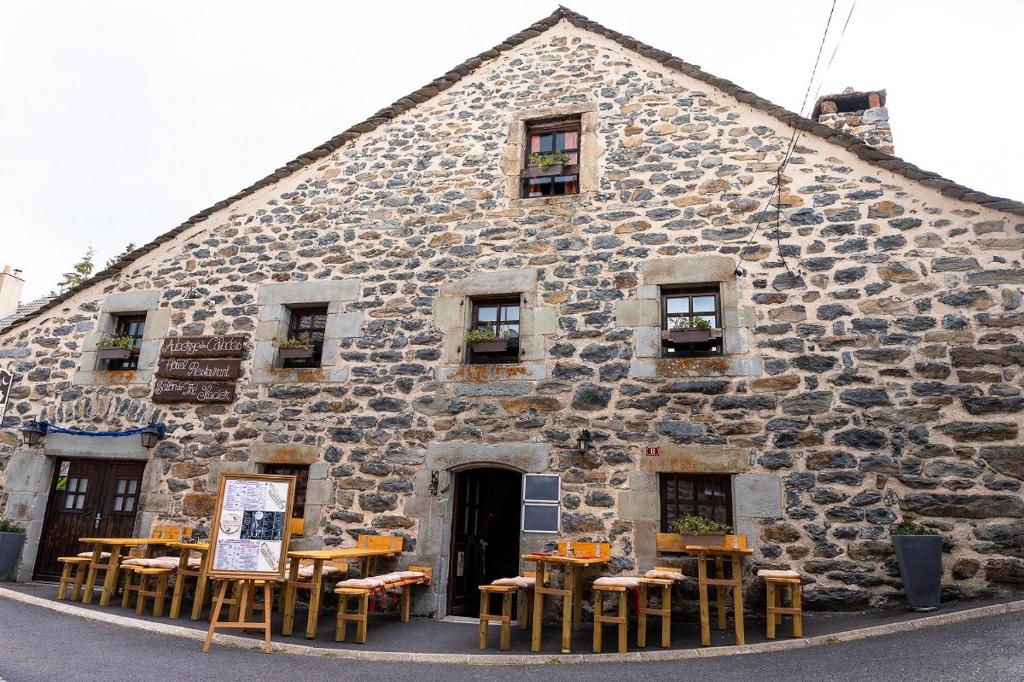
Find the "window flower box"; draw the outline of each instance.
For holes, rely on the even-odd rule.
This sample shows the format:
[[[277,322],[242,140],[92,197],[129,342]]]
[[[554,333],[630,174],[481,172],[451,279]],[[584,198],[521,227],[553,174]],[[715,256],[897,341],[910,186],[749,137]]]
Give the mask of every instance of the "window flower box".
[[[676,329],[662,330],[661,335],[663,340],[672,343],[704,343],[716,339],[721,339],[723,335],[723,330],[719,328],[711,328],[707,329],[695,328],[688,329]]]
[[[288,346],[282,346],[278,348],[278,356],[280,360],[291,359],[308,359],[312,357],[314,353],[314,347],[311,345],[290,345]]]
[[[132,349],[116,346],[114,347],[102,347],[97,350],[99,360],[125,360],[130,358]]]
[[[472,350],[476,353],[498,353],[508,351],[509,339],[493,339],[495,340],[481,341],[470,344]]]
[[[539,166],[528,166],[523,170],[522,177],[527,178],[576,175],[580,172],[578,164],[554,164],[546,168]]]

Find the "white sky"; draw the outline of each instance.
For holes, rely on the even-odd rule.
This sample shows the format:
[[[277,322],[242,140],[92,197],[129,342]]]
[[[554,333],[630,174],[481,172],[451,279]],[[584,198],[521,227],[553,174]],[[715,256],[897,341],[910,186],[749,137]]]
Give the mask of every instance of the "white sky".
[[[220,200],[554,10],[557,0],[373,2],[298,0],[95,0],[38,2],[9,0],[0,4],[0,262],[24,270],[25,300],[47,293],[90,244],[95,247],[97,268],[131,241],[140,245]],[[1019,31],[1024,24],[1024,1],[858,0],[850,26],[820,93],[886,87],[897,154],[915,164],[990,194],[1024,200],[1022,182],[1024,89],[1016,87],[1022,63]],[[609,27],[667,51],[792,110],[800,107],[830,4],[829,0],[700,2],[628,0],[564,0],[573,9]],[[832,28],[836,37],[853,0],[838,0]]]

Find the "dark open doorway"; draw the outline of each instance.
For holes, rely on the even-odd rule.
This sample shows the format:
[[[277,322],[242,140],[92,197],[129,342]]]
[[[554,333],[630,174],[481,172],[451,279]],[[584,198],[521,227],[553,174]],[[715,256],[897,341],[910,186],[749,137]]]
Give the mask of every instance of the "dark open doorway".
[[[513,471],[497,468],[477,468],[455,473],[454,478],[453,521],[448,583],[448,615],[475,616],[479,613],[479,585],[488,583],[497,578],[518,575],[519,561],[520,517],[522,474]]]

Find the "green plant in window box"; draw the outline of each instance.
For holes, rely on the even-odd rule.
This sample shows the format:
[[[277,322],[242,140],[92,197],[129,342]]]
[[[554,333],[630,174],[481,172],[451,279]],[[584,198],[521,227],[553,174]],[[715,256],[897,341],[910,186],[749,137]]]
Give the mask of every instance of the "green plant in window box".
[[[303,359],[312,358],[314,351],[313,342],[310,335],[307,333],[282,338],[280,337],[275,337],[274,341],[278,348],[278,355],[280,359]]]
[[[570,164],[571,158],[567,153],[561,150],[559,150],[549,153],[531,153],[528,158],[529,168],[526,177],[543,176],[556,176],[564,174],[564,166]]]
[[[126,336],[110,336],[104,335],[97,344],[99,358],[102,360],[123,360],[129,358],[135,341],[134,337]]]
[[[671,328],[662,331],[662,339],[674,343],[698,343],[707,342],[713,339],[721,339],[723,330],[713,327],[709,321],[702,317],[692,317],[684,316],[675,318]]]
[[[925,527],[918,523],[905,519],[891,528],[890,533],[899,568],[901,580],[905,589],[907,604],[912,610],[927,611],[936,609],[940,604],[942,573],[942,555],[943,539],[935,530]]]
[[[5,519],[0,521],[0,581],[7,580],[20,554],[25,541],[25,528],[11,521]]]
[[[670,530],[681,535],[683,539],[684,545],[711,546],[724,546],[726,536],[732,533],[732,529],[729,525],[709,520],[697,515],[685,515],[678,518],[670,524]]]
[[[471,330],[465,335],[464,340],[467,345],[476,353],[487,354],[507,351],[510,340],[514,338],[508,330],[504,330],[500,337],[495,335],[494,331],[488,328],[479,327]]]

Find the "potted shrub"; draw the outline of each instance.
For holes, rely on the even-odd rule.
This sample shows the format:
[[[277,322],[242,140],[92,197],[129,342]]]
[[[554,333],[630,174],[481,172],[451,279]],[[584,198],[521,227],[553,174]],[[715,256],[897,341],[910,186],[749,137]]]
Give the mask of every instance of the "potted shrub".
[[[498,338],[491,329],[483,328],[475,328],[468,332],[465,337],[465,343],[476,353],[498,353],[507,351],[510,344],[515,338],[506,333]]]
[[[556,176],[576,173],[575,166],[570,166],[567,172],[566,168],[572,159],[565,151],[560,150],[550,153],[531,153],[528,158],[529,167],[524,170],[524,177],[537,177]]]
[[[683,538],[684,545],[711,546],[724,546],[726,535],[731,534],[733,530],[729,525],[711,521],[695,515],[686,515],[674,520],[670,527],[672,531],[680,534]]]
[[[914,522],[904,520],[894,527],[890,531],[908,606],[914,610],[928,611],[936,609],[940,604],[940,594],[942,570],[942,538],[933,530]]]
[[[98,355],[100,360],[122,360],[130,358],[134,343],[134,338],[127,336],[113,337],[104,335],[98,343]]]
[[[314,348],[310,335],[306,334],[292,337],[273,339],[278,347],[278,356],[280,360],[291,359],[307,359],[312,357],[314,353]]]
[[[712,328],[709,322],[703,318],[680,317],[675,320],[672,328],[662,331],[662,339],[674,343],[699,343],[722,338],[722,332],[721,328]]]
[[[25,529],[7,520],[0,520],[0,581],[8,580],[13,569],[18,560],[25,538]]]

